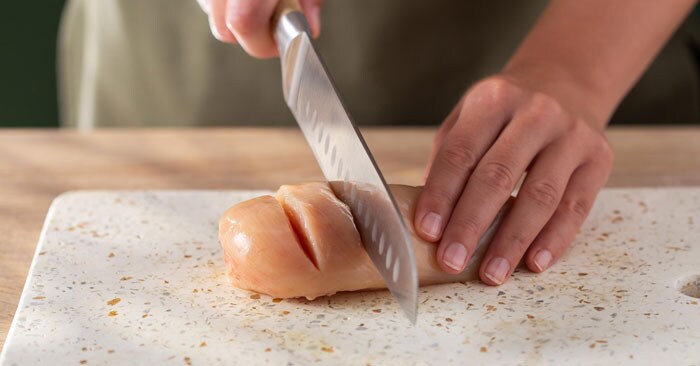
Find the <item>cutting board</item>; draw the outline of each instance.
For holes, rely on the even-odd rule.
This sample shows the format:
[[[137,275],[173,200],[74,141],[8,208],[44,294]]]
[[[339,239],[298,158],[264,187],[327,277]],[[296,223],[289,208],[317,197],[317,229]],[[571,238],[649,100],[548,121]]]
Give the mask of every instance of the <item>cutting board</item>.
[[[312,301],[276,299],[232,288],[226,278],[217,235],[217,222],[221,213],[232,204],[267,192],[257,191],[87,191],[67,193],[57,198],[49,210],[24,291],[0,360],[1,365],[57,364],[62,365],[138,364],[159,365],[356,364],[360,365],[463,364],[700,364],[700,188],[672,189],[610,189],[602,191],[590,216],[572,248],[547,272],[539,276],[520,269],[501,287],[489,287],[474,281],[421,288],[418,322],[414,327],[406,320],[387,291],[345,293]]]

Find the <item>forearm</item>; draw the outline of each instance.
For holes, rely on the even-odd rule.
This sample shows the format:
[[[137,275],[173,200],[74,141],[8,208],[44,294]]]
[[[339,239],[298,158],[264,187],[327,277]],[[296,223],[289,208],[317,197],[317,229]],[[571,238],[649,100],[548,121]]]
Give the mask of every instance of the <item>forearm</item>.
[[[647,67],[696,2],[696,0],[673,0],[669,1],[649,0],[552,0],[538,21],[504,69],[504,73],[516,75],[520,78],[536,78],[543,92],[559,95],[564,101],[571,100],[570,105],[582,106],[579,114],[602,128],[607,122],[618,104]]]

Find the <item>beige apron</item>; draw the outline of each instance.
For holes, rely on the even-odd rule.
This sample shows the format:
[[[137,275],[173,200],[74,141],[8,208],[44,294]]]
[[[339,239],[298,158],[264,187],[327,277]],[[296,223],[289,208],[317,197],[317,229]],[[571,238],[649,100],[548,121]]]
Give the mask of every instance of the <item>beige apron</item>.
[[[253,60],[237,46],[218,42],[211,36],[206,16],[194,0],[71,0],[66,7],[59,41],[59,75],[61,118],[63,125],[84,128],[103,126],[279,125],[294,123],[282,97],[279,60]],[[465,1],[461,0],[328,0],[325,4],[322,16],[323,30],[318,46],[355,120],[361,124],[435,124],[441,121],[465,89],[476,80],[500,70],[546,4],[544,0]],[[683,27],[617,113],[615,119],[638,122],[698,122],[699,87],[698,68],[691,50],[691,39]]]

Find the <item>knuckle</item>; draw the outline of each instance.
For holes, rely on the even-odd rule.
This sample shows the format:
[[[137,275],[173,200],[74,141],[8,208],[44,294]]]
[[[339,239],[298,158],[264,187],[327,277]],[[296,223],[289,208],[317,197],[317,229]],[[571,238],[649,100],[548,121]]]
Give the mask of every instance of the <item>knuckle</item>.
[[[572,198],[570,199],[566,199],[562,202],[562,206],[569,212],[571,213],[577,218],[578,222],[582,223],[585,219],[588,213],[590,206],[590,204],[584,200],[579,198]]]
[[[469,146],[468,142],[464,139],[456,138],[451,141],[445,146],[441,155],[443,162],[450,168],[463,170],[465,168],[470,169],[477,164],[477,156],[473,150]]]
[[[563,114],[563,109],[561,105],[557,99],[550,95],[545,93],[540,92],[536,92],[532,95],[529,107],[532,111],[536,112],[538,115],[555,116]]]
[[[478,95],[484,99],[484,102],[488,102],[497,103],[503,100],[509,99],[512,94],[515,87],[512,83],[502,77],[492,76],[481,81],[476,84],[473,89],[473,93]]]
[[[243,2],[243,5],[231,5],[235,7],[227,12],[226,22],[228,28],[243,36],[250,35],[258,31],[260,27],[259,20],[258,7],[254,5],[254,2]]]
[[[602,133],[595,131],[589,131],[590,134],[586,136],[586,141],[581,147],[587,151],[588,160],[600,167],[604,167],[607,169],[611,167],[614,159],[614,150],[606,138]]]
[[[454,222],[450,221],[451,230],[460,237],[472,237],[476,238],[481,231],[481,226],[475,218],[468,216],[463,215],[456,218]],[[468,240],[464,242],[466,243],[472,242]]]
[[[514,175],[511,169],[505,164],[498,162],[488,162],[475,172],[475,176],[484,184],[500,192],[509,192],[513,189],[514,183]]]
[[[578,143],[578,146],[582,144],[578,141],[582,139],[587,139],[590,135],[591,128],[589,124],[584,120],[580,118],[570,118],[567,126],[566,133],[573,143]]]
[[[433,185],[426,193],[427,201],[434,205],[438,207],[444,207],[455,200],[455,194],[444,188],[440,188],[444,185]],[[440,212],[441,210],[431,210]]]
[[[557,206],[560,196],[560,191],[551,181],[541,180],[533,183],[523,192],[527,197],[543,208],[550,208]]]
[[[563,124],[568,127],[569,123],[569,119],[565,115],[563,108],[557,99],[547,94],[540,92],[536,92],[531,95],[529,102],[524,107],[523,116],[524,114],[523,122],[526,124],[533,124],[538,125],[544,120],[562,122],[567,122]]]

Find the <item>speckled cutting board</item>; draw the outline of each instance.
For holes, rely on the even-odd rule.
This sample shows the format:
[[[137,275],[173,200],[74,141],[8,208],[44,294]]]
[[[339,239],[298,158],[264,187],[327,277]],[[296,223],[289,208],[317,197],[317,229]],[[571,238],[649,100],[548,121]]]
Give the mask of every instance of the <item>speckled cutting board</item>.
[[[497,288],[471,282],[421,288],[418,324],[411,327],[386,291],[341,294],[313,301],[276,299],[232,288],[227,281],[216,233],[219,215],[230,205],[263,193],[258,191],[74,192],[59,196],[50,208],[20,304],[0,360],[1,365],[55,364],[59,365],[142,364],[147,365],[370,364],[374,365],[449,364],[607,364],[611,363],[700,364],[700,216],[700,188],[604,190],[572,249],[548,272],[539,276],[519,270],[507,284]]]

